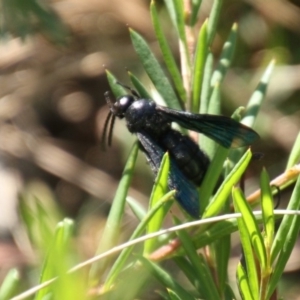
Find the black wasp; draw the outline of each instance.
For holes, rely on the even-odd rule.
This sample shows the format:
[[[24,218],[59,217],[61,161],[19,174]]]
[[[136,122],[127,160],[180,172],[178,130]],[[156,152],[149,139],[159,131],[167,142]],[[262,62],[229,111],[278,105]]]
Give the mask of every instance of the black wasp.
[[[156,174],[159,168],[164,153],[168,150],[171,160],[171,164],[168,181],[169,189],[176,189],[176,198],[182,207],[193,217],[198,218],[200,213],[199,204],[199,197],[196,186],[200,185],[208,168],[210,161],[207,156],[192,139],[171,128],[171,123],[175,122],[184,128],[202,133],[227,148],[232,147],[239,147],[249,145],[259,137],[255,131],[248,127],[228,117],[216,115],[202,114],[195,114],[184,111],[180,111],[157,105],[154,101],[141,98],[136,91],[124,86],[130,90],[133,95],[125,95],[119,98],[114,102],[111,97],[109,92],[105,92],[105,98],[110,110],[109,114],[105,122],[104,130],[102,138],[102,142],[105,144],[108,130],[108,144],[111,144],[113,125],[116,117],[121,119],[125,118],[127,127],[130,132],[136,134],[139,141],[140,149],[144,152],[153,171]]]

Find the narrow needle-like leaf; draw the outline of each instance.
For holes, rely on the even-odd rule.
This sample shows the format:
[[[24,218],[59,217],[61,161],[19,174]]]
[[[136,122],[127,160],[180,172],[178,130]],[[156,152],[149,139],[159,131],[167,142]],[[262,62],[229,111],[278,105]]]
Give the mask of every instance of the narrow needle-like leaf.
[[[171,50],[169,46],[166,38],[161,27],[156,8],[155,3],[156,2],[152,1],[150,6],[150,10],[152,19],[152,21],[157,39],[159,43],[161,51],[163,55],[164,61],[170,73],[176,89],[182,101],[186,101],[186,93],[183,84],[180,72],[176,63],[175,59]]]
[[[132,41],[134,47],[143,65],[146,72],[150,78],[157,90],[163,98],[164,100],[170,108],[181,109],[180,103],[168,79],[164,73],[160,65],[146,42],[143,37],[136,32],[130,28],[130,34]]]

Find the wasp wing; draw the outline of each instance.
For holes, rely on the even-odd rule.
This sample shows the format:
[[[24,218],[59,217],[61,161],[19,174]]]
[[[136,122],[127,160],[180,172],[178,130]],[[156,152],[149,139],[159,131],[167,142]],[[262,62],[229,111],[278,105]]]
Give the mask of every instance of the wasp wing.
[[[195,185],[187,179],[177,166],[175,162],[171,158],[171,164],[169,173],[168,184],[170,190],[176,190],[175,198],[179,203],[185,211],[195,218],[199,218],[200,211],[199,206],[199,197],[197,189]],[[144,152],[151,167],[151,168],[156,176],[157,174],[165,151],[147,134],[143,132],[138,132],[137,135],[138,138],[143,151]]]
[[[216,115],[202,114],[195,114],[188,112],[175,110],[165,107],[156,105],[158,106],[156,108],[159,113],[163,114],[166,119],[170,122],[175,122],[187,129],[201,133],[205,135],[227,148],[232,147],[240,147],[249,145],[253,143],[259,136],[255,131],[248,127],[228,117]]]

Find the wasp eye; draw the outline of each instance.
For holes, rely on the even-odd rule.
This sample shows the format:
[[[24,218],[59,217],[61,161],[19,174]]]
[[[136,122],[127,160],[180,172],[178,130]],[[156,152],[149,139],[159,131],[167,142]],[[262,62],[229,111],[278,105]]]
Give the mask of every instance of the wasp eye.
[[[127,95],[120,97],[118,101],[120,106],[125,107],[123,108],[128,108],[134,101],[134,97],[130,95]]]

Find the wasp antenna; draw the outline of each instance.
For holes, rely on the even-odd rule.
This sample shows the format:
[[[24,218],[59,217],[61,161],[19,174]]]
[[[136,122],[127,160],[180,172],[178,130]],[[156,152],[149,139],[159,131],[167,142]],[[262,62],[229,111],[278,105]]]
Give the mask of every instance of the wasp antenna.
[[[132,94],[134,96],[138,98],[140,98],[140,96],[137,92],[137,91],[128,86],[123,84],[118,81],[116,81],[116,85],[117,84],[129,90]]]
[[[131,87],[128,86],[118,81],[115,82],[115,83],[131,91]]]
[[[108,103],[109,108],[112,108],[114,104],[114,101],[112,100],[111,93],[108,91],[104,93],[104,95],[107,105]]]
[[[111,146],[112,142],[112,138],[113,130],[115,122],[115,115],[112,114],[112,116],[109,128],[108,141],[108,146]]]
[[[103,131],[101,139],[101,148],[104,152],[106,149],[106,147],[107,133],[111,118],[113,117],[114,118],[111,112],[110,111],[106,118],[104,125]],[[110,146],[111,142],[111,139],[109,135],[108,145]],[[111,125],[109,129],[109,134],[112,134]]]
[[[137,93],[138,92],[132,89],[130,89],[131,92],[133,96],[138,97],[136,98],[141,98],[140,95]]]

